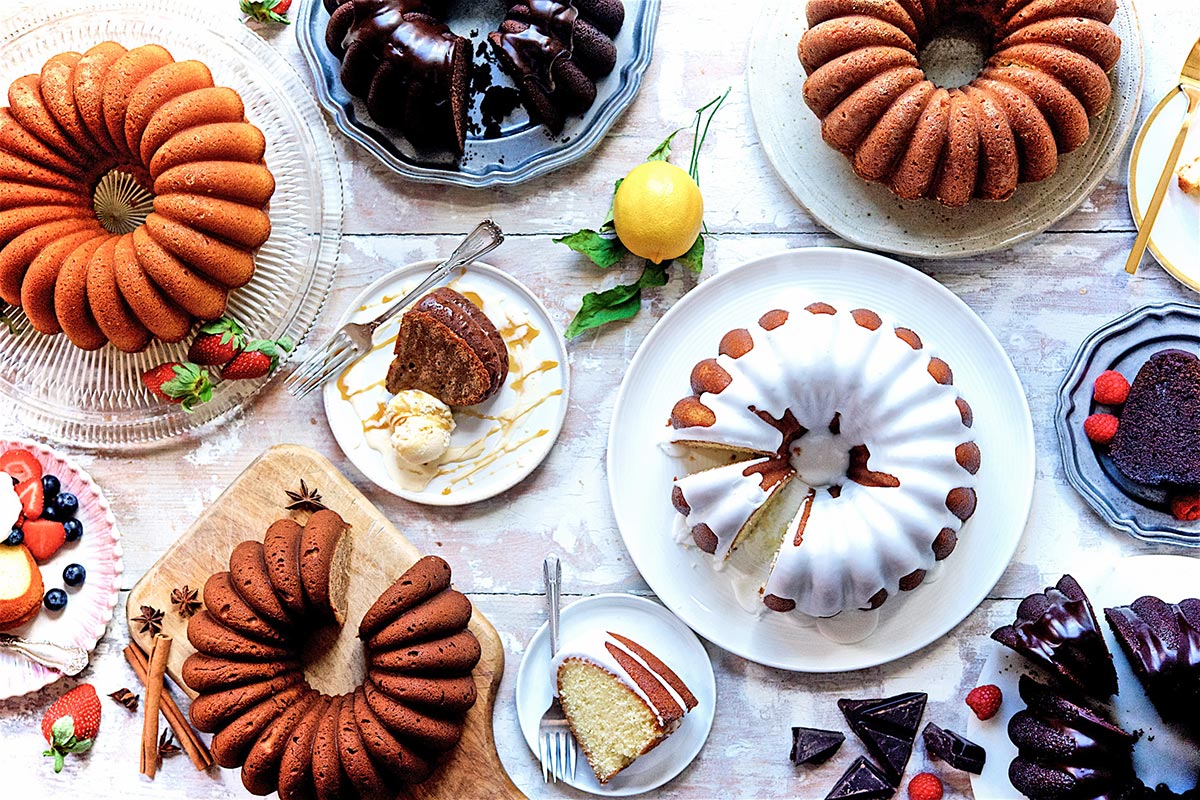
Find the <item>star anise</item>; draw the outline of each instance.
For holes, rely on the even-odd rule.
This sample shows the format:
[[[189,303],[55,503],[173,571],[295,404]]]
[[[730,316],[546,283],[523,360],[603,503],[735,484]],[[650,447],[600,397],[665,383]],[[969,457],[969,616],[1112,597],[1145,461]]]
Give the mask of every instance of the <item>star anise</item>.
[[[110,698],[122,705],[130,711],[136,711],[138,707],[139,697],[127,688],[123,688],[109,694]]]
[[[149,605],[141,605],[141,614],[132,620],[138,625],[141,633],[148,633],[152,636],[161,632],[164,615],[163,612]]]
[[[161,735],[158,744],[158,754],[161,759],[179,754],[182,750],[176,742],[172,732],[168,727]]]
[[[171,603],[175,606],[178,614],[185,619],[194,615],[201,607],[201,603],[198,590],[191,588],[186,584],[173,590],[170,599]]]
[[[326,508],[319,492],[315,487],[310,489],[302,478],[299,492],[285,490],[288,497],[292,502],[285,507],[289,510],[303,510],[311,512],[315,512]]]

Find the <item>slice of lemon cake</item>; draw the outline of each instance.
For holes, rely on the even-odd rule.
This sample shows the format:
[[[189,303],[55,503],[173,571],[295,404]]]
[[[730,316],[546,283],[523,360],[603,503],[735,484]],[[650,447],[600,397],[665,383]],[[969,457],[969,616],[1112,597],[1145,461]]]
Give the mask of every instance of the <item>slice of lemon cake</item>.
[[[697,699],[673,670],[648,650],[626,637],[609,631],[604,637],[588,636],[566,643],[555,660],[558,694],[572,731],[601,784],[605,784],[639,757],[657,746],[680,726],[685,715],[697,705]]]

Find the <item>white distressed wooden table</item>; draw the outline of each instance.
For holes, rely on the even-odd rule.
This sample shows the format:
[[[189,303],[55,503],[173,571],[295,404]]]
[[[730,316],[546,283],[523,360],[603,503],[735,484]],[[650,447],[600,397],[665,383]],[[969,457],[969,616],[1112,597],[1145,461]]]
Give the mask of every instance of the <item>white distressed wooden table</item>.
[[[1052,424],[1055,390],[1082,337],[1104,322],[1148,301],[1197,299],[1148,259],[1138,277],[1128,278],[1121,267],[1136,234],[1127,208],[1124,158],[1087,203],[1046,233],[1012,250],[982,258],[912,264],[947,285],[981,315],[1008,352],[1028,393],[1038,444],[1034,507],[1019,553],[987,601],[948,637],[894,664],[847,675],[811,676],[764,668],[707,644],[717,675],[719,701],[711,738],[693,766],[653,796],[674,798],[821,798],[860,749],[852,737],[835,760],[817,769],[796,769],[787,761],[791,725],[843,728],[835,699],[919,690],[930,693],[929,718],[962,732],[969,712],[962,703],[992,645],[988,632],[1012,618],[1017,599],[1081,565],[1171,549],[1145,546],[1105,525],[1065,483]],[[451,561],[457,583],[501,630],[508,659],[495,719],[496,736],[505,768],[529,797],[586,796],[543,785],[534,759],[519,733],[513,700],[515,677],[527,641],[544,619],[540,563],[549,550],[563,558],[566,599],[602,592],[650,593],[622,547],[607,497],[604,455],[613,400],[625,366],[652,325],[695,281],[677,271],[636,319],[579,340],[570,347],[574,385],[566,426],[551,456],[527,481],[496,499],[466,508],[438,509],[410,504],[375,489],[348,463],[331,437],[318,396],[296,403],[277,383],[227,426],[134,455],[71,451],[107,492],[124,534],[127,589],[250,461],[272,444],[287,441],[312,447],[332,460],[420,546]],[[374,279],[400,265],[445,254],[482,216],[497,219],[509,238],[488,260],[530,285],[564,326],[585,292],[614,280],[550,239],[601,220],[613,180],[645,157],[668,131],[691,120],[692,110],[732,85],[731,99],[715,120],[701,164],[709,231],[706,276],[780,249],[840,243],[818,227],[775,177],[758,145],[748,108],[743,72],[760,0],[744,0],[732,14],[724,3],[677,0],[664,3],[653,65],[632,108],[588,161],[521,187],[476,192],[406,183],[335,134],[346,191],[345,234],[336,286],[314,336],[322,338],[351,299]],[[0,705],[0,776],[6,796],[34,798],[226,798],[247,796],[235,771],[196,772],[183,756],[168,761],[153,784],[137,775],[140,718],[103,697],[104,721],[93,752],[54,776],[38,729],[42,711],[72,680]],[[1171,84],[1200,28],[1195,0],[1139,0],[1146,45],[1146,77],[1141,118]],[[120,653],[127,640],[123,604],[83,677],[103,694],[127,686],[142,692]],[[292,29],[261,31],[307,77]],[[971,797],[967,776],[937,764],[950,797]],[[212,13],[236,13],[234,0],[220,0]],[[0,13],[20,13],[13,0],[0,0]],[[908,774],[927,766],[919,747]]]

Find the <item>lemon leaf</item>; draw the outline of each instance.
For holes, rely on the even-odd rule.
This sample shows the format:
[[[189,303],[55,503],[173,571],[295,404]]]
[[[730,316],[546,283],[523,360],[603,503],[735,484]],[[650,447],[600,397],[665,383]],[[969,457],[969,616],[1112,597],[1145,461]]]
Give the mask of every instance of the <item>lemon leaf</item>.
[[[673,141],[677,134],[684,130],[684,128],[678,128],[666,137],[666,139],[655,148],[646,159],[646,161],[667,161],[671,153],[671,146]]]
[[[615,197],[617,192],[624,181],[624,178],[620,178],[615,181],[613,195],[605,220],[600,229],[601,233],[615,232],[614,219]]]
[[[564,244],[574,251],[585,255],[599,267],[607,269],[621,260],[629,252],[614,234],[599,232],[589,229],[584,229],[552,241],[556,243]]]
[[[642,274],[636,283],[615,286],[605,291],[588,293],[583,299],[581,307],[569,325],[565,333],[566,338],[573,339],[588,330],[600,327],[608,323],[632,318],[640,310],[642,289],[663,286],[668,282],[668,275],[665,267],[647,262]]]
[[[702,235],[697,237],[696,241],[686,253],[675,260],[691,271],[698,274],[702,272],[705,247],[704,238]]]

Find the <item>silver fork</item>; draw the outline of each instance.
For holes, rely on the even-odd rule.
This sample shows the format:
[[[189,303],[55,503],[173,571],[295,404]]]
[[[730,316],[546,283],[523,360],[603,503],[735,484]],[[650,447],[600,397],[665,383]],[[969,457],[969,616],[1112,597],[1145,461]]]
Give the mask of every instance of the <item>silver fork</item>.
[[[347,323],[337,330],[286,379],[285,384],[294,397],[302,398],[371,350],[375,331],[404,310],[427,291],[446,277],[453,269],[466,265],[492,251],[502,243],[504,237],[499,227],[489,219],[485,219],[464,239],[446,260],[442,262],[415,288],[372,321],[365,323]]]
[[[555,689],[551,704],[541,717],[538,730],[538,755],[542,768],[544,781],[548,783],[566,779],[565,769],[570,771],[571,780],[575,778],[577,759],[577,744],[571,732]],[[548,624],[552,661],[557,654],[559,641],[559,626],[561,567],[558,556],[551,554],[544,561],[544,575],[548,605]]]

